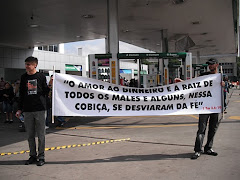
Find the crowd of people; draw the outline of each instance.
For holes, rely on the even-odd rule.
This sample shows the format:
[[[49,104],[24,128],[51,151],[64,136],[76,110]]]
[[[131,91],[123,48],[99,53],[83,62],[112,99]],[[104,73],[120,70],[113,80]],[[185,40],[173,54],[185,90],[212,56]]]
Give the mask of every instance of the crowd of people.
[[[20,82],[21,81],[17,80],[12,84],[9,82],[4,80],[2,76],[0,83],[0,112],[5,114],[5,119],[4,123],[13,123],[13,112],[16,111],[16,107],[18,102],[19,94],[19,88]]]

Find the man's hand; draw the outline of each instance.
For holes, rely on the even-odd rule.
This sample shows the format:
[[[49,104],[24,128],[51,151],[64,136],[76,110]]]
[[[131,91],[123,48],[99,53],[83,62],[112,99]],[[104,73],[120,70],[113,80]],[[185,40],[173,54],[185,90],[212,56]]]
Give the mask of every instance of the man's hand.
[[[175,78],[174,81],[174,83],[180,82],[184,81],[183,80],[179,78]]]
[[[15,115],[18,119],[19,118],[22,112],[21,110],[18,110]]]

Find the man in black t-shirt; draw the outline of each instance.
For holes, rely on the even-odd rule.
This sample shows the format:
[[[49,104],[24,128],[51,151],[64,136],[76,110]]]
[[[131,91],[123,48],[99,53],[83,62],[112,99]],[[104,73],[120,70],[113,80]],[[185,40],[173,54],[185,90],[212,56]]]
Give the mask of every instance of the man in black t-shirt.
[[[195,153],[191,156],[191,159],[195,159],[199,158],[202,153],[209,155],[216,156],[219,154],[212,149],[213,143],[213,141],[215,134],[216,133],[220,122],[219,119],[219,114],[217,113],[212,113],[210,114],[199,114],[198,130],[197,132],[194,149]],[[209,65],[208,66],[210,71],[202,73],[200,76],[201,76],[219,73],[218,72],[218,63],[217,59],[211,58],[205,63]],[[205,136],[205,132],[207,127],[208,120],[209,121],[209,125],[207,141],[206,145],[204,147],[204,151],[202,151],[203,141]],[[180,82],[184,80],[178,79],[180,78],[175,78],[174,82]],[[221,85],[223,88],[225,85],[225,84],[222,80]]]
[[[212,147],[215,134],[216,133],[220,122],[219,119],[219,114],[217,113],[213,113],[211,114],[199,114],[198,130],[197,133],[196,137],[194,150],[195,152],[191,158],[192,159],[197,159],[203,153],[208,155],[217,156],[218,154],[217,152],[213,151]],[[208,66],[210,71],[202,73],[200,76],[219,73],[218,72],[218,63],[217,59],[211,58],[205,63],[209,65]],[[207,141],[206,145],[204,147],[204,151],[202,151],[203,140],[204,140],[206,128],[207,128],[207,123],[209,120],[209,124]],[[223,81],[221,84],[223,86],[225,85]]]
[[[30,151],[30,158],[26,161],[26,165],[35,163],[39,166],[44,165],[45,161],[45,131],[46,109],[46,97],[50,89],[47,87],[46,78],[43,74],[36,71],[36,68],[38,64],[38,59],[34,57],[28,57],[25,62],[26,73],[21,76],[21,79],[19,91],[19,98],[18,111],[16,112],[16,116],[18,119],[23,111],[24,113],[24,122],[25,126],[28,136],[28,140]],[[36,132],[38,137],[38,157],[37,155],[35,137]]]

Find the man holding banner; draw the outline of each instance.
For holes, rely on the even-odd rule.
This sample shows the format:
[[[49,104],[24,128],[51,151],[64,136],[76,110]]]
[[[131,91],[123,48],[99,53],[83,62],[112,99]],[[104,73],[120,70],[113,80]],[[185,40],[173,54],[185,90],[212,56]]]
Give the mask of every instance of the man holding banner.
[[[194,151],[196,152],[192,155],[191,159],[196,159],[200,157],[202,153],[209,155],[216,156],[219,154],[212,149],[213,144],[213,140],[216,132],[220,123],[219,118],[219,113],[211,113],[209,114],[199,114],[198,130],[197,133],[196,137]],[[205,63],[209,65],[208,66],[210,71],[200,74],[200,76],[215,74],[219,73],[218,72],[218,63],[217,59],[211,58]],[[204,148],[204,151],[202,151],[202,147],[204,139],[208,121],[209,119],[209,124],[208,137],[207,142]],[[175,82],[181,82],[184,81],[178,78],[175,78]],[[221,86],[225,86],[225,84],[222,80],[221,85]]]
[[[199,114],[199,118],[198,129],[195,144],[194,150],[195,152],[191,159],[196,159],[201,156],[202,151],[202,147],[206,129],[208,120],[209,120],[209,126],[207,142],[204,148],[204,154],[216,156],[218,155],[218,153],[213,151],[213,149],[212,149],[214,137],[220,123],[218,116],[220,114],[216,113],[211,113],[213,114]],[[208,66],[210,71],[208,72],[203,73],[199,76],[202,76],[212,74],[216,74],[218,71],[218,63],[217,59],[210,58],[206,63]],[[224,82],[222,82],[221,85],[224,86]]]

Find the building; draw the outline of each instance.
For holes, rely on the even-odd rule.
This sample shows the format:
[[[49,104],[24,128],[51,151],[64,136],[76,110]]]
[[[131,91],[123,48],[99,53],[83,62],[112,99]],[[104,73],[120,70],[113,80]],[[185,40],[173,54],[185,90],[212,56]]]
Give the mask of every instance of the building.
[[[0,46],[0,77],[4,77],[4,79],[10,82],[14,82],[16,79],[20,79],[21,74],[25,73],[25,66],[24,62],[27,57],[32,56],[37,57],[39,61],[38,65],[37,70],[42,72],[48,74],[49,71],[53,71],[53,66],[57,72],[78,75],[86,77],[86,57],[75,55],[70,55],[64,54],[64,45],[60,45],[58,46],[45,46],[49,48],[42,48],[42,50],[38,50],[38,48],[30,49],[26,49],[16,48],[12,47]],[[56,49],[56,47],[58,52],[54,52]]]

